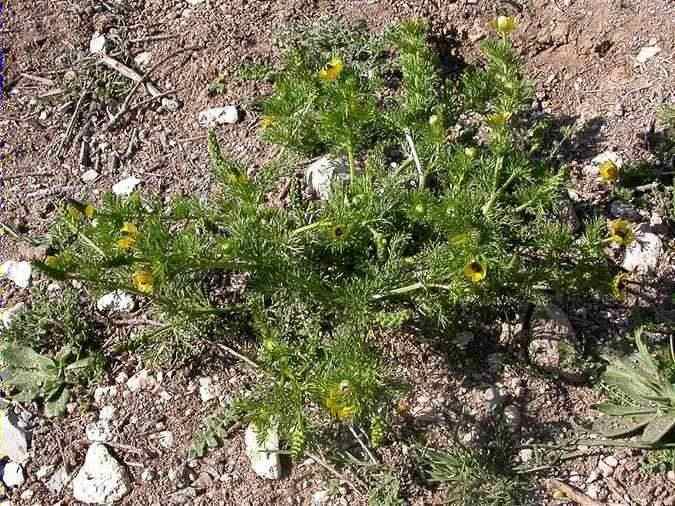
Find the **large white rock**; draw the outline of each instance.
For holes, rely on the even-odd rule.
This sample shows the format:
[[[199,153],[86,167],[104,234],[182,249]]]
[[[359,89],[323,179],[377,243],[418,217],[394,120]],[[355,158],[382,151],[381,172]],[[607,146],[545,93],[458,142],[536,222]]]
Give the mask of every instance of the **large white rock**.
[[[30,283],[32,272],[32,268],[30,263],[25,261],[19,261],[9,260],[0,265],[0,276],[8,278],[21,288],[27,288]]]
[[[305,172],[305,179],[307,183],[312,189],[322,200],[326,200],[330,197],[333,181],[338,179],[346,182],[349,178],[349,173],[348,162],[344,157],[336,159],[329,156],[324,156],[319,159],[308,166]]]
[[[0,457],[6,456],[11,460],[18,463],[23,464],[27,462],[29,457],[28,451],[29,443],[29,437],[26,431],[18,426],[18,420],[12,411],[8,412],[2,412],[0,419]]]
[[[127,312],[133,310],[134,306],[134,300],[132,296],[121,290],[116,290],[116,291],[108,293],[102,296],[97,300],[96,304],[98,311],[106,311]]]
[[[273,427],[269,429],[265,441],[258,441],[258,433],[254,424],[250,424],[245,433],[245,439],[246,453],[250,460],[252,468],[257,475],[263,478],[275,480],[281,478],[281,464],[278,452],[279,450],[279,438],[277,430]]]
[[[235,106],[225,106],[221,107],[211,108],[200,112],[198,116],[198,121],[201,126],[207,128],[213,127],[217,125],[232,124],[239,122],[239,109]]]
[[[113,185],[112,190],[115,195],[122,196],[128,196],[133,192],[135,188],[141,181],[133,175],[124,179]]]
[[[76,500],[89,504],[111,504],[123,498],[130,490],[129,480],[126,471],[110,453],[105,445],[100,443],[93,443],[88,449],[84,464],[72,482],[73,495]]]
[[[650,232],[646,226],[641,226],[636,230],[635,237],[635,241],[626,247],[622,268],[628,271],[637,271],[642,273],[654,270],[657,266],[663,248],[663,244],[660,238],[655,234]]]
[[[21,465],[15,462],[11,461],[5,465],[4,470],[2,476],[2,480],[7,487],[14,488],[19,487],[23,485],[25,481],[25,477],[23,469]]]

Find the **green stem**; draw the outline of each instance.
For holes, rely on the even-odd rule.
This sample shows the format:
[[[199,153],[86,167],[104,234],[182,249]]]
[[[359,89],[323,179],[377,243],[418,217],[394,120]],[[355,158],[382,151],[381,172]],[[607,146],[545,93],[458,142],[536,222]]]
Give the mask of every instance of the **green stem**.
[[[317,221],[317,222],[303,226],[294,230],[289,233],[290,237],[294,237],[297,235],[319,228],[328,224],[326,221]]]
[[[350,186],[355,180],[356,172],[353,148],[351,144],[347,147],[347,152],[349,165],[350,175]]]
[[[490,211],[497,199],[505,190],[516,177],[516,172],[511,173],[505,182],[498,189],[497,186],[499,178],[503,165],[503,157],[499,156],[495,165],[495,171],[493,179],[493,191],[491,196],[487,203],[484,205],[482,210],[484,215],[487,215]]]
[[[432,288],[444,290],[450,290],[450,285],[437,284],[433,283],[427,284],[421,282],[417,282],[406,286],[391,290],[381,294],[378,294],[372,297],[373,300],[380,300],[387,297],[397,295],[401,295],[416,291],[422,289]]]

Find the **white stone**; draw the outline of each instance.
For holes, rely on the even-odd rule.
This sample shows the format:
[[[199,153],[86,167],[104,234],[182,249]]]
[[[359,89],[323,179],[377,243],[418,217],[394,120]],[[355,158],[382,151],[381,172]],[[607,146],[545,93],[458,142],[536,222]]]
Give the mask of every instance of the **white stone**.
[[[526,448],[519,451],[519,457],[521,461],[521,462],[526,463],[530,461],[534,456],[534,450],[529,448]]]
[[[126,383],[127,389],[133,392],[137,392],[141,390],[152,390],[157,387],[157,382],[147,369],[144,369],[137,373],[132,376]]]
[[[51,465],[44,465],[46,466],[42,466],[36,471],[35,476],[38,480],[43,480],[53,473],[55,466]]]
[[[92,182],[96,180],[99,176],[99,173],[93,169],[90,169],[80,175],[83,182]]]
[[[157,438],[160,445],[161,446],[166,449],[172,448],[175,444],[175,437],[171,431],[163,431],[158,433],[156,438]]]
[[[330,197],[332,184],[337,179],[346,182],[349,178],[349,170],[347,160],[343,157],[337,159],[329,156],[324,156],[319,159],[308,166],[305,172],[305,179],[307,183],[312,189],[322,200],[326,200]]]
[[[217,125],[230,124],[236,124],[239,120],[239,109],[235,106],[226,106],[222,107],[211,108],[200,112],[198,116],[198,121],[201,126],[207,128],[213,127]]]
[[[152,53],[148,51],[143,51],[134,57],[134,61],[136,65],[140,68],[144,70],[149,68],[152,60]]]
[[[263,478],[275,480],[281,478],[281,464],[278,452],[279,448],[279,436],[276,428],[272,427],[267,432],[265,441],[258,442],[258,433],[254,425],[250,424],[245,433],[245,439],[246,453],[250,460],[253,471],[259,476]]]
[[[141,479],[146,482],[148,482],[153,481],[156,477],[155,473],[150,469],[146,469],[142,472],[141,477]]]
[[[614,473],[614,469],[603,461],[599,461],[597,468],[601,475],[605,477],[610,477]]]
[[[501,403],[503,399],[500,391],[498,387],[494,386],[490,386],[483,392],[483,397],[486,402],[488,409],[493,410],[497,408]]]
[[[639,227],[635,234],[635,241],[626,247],[624,259],[622,264],[622,268],[628,271],[637,271],[643,273],[654,270],[657,266],[663,248],[663,244],[660,238],[654,233],[647,231],[646,227]]]
[[[15,462],[11,461],[5,465],[4,470],[2,475],[2,479],[6,486],[11,488],[15,488],[23,485],[25,481],[25,477],[23,469],[21,465]]]
[[[72,482],[73,495],[76,500],[89,504],[110,504],[123,498],[130,490],[129,481],[126,471],[109,452],[106,446],[100,443],[93,443],[88,449],[84,464]]]
[[[520,426],[521,420],[521,416],[520,411],[517,406],[513,405],[509,405],[504,408],[504,416],[505,420],[511,427],[516,428]]]
[[[70,480],[71,476],[66,470],[65,466],[60,466],[52,476],[47,483],[46,486],[54,495],[60,495]]]
[[[313,506],[322,506],[327,505],[330,498],[330,494],[328,490],[321,490],[316,492],[312,495],[311,504]]]
[[[99,416],[99,420],[104,421],[102,420],[109,421],[110,421],[114,419],[116,411],[114,406],[110,405],[108,405],[103,407],[100,411]]]
[[[217,399],[220,394],[220,389],[217,384],[213,382],[212,378],[208,377],[203,377],[199,379],[199,391],[200,397],[203,402],[207,402],[214,399]]]
[[[0,319],[5,327],[8,328],[11,324],[14,319],[20,314],[25,311],[26,307],[25,303],[20,302],[7,309],[0,310]]]
[[[117,387],[113,385],[114,386],[105,386],[97,387],[94,392],[94,399],[96,404],[100,405],[112,398],[116,396],[117,392]]]
[[[656,46],[647,46],[642,48],[641,48],[637,56],[636,55],[636,60],[640,63],[644,63],[655,56],[661,51],[660,47]]]
[[[95,32],[92,37],[90,41],[89,48],[91,54],[105,54],[106,51],[107,41],[104,35],[97,32]]]
[[[23,429],[19,427],[19,423],[14,413],[10,412],[2,412],[0,419],[0,455],[6,456],[11,460],[18,463],[23,464],[27,462],[29,458],[28,450],[29,444],[29,440],[28,433]]]
[[[618,460],[613,456],[609,456],[605,458],[604,461],[607,465],[613,468],[617,467],[619,464]]]
[[[205,0],[187,0],[187,3],[191,5],[197,5],[201,4],[205,2]]]
[[[5,277],[11,280],[18,286],[22,288],[27,288],[30,283],[32,272],[32,268],[30,263],[25,261],[19,261],[9,260],[0,265],[0,277]]]
[[[133,192],[135,188],[141,181],[133,175],[124,179],[113,185],[112,190],[115,195],[122,196],[128,196]]]
[[[86,426],[86,435],[90,442],[101,443],[107,442],[112,440],[112,430],[107,420],[99,420],[99,421],[91,423]]]
[[[116,291],[108,293],[99,298],[96,303],[97,309],[102,312],[104,311],[121,312],[128,312],[133,310],[135,305],[133,297],[127,293],[121,290],[116,290]]]

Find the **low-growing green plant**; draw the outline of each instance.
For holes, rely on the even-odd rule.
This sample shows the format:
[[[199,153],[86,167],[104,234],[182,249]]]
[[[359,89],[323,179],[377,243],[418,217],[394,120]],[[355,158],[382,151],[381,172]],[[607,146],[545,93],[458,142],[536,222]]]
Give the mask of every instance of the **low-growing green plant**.
[[[368,506],[403,506],[407,503],[401,497],[400,488],[401,486],[399,478],[388,472],[382,472],[376,479],[376,484],[370,490],[368,496]]]
[[[513,445],[510,441],[511,435],[505,427],[497,427],[495,434],[498,439],[493,444],[478,448],[466,447],[458,442],[447,450],[441,451],[423,451],[421,458],[423,465],[427,468],[430,481],[442,484],[447,490],[447,503],[454,506],[518,506],[522,504],[526,488],[524,479],[515,473],[512,466],[513,454],[509,451]]]
[[[604,415],[594,421],[592,430],[607,437],[613,438],[631,435],[642,430],[638,441],[626,442],[628,446],[636,444],[648,447],[659,447],[675,425],[675,386],[666,375],[657,361],[649,352],[642,336],[642,328],[635,331],[637,354],[613,361],[604,373],[603,381],[611,388],[617,390],[620,395],[614,395],[617,402],[609,401],[596,406]]]
[[[93,313],[86,304],[82,304],[78,292],[70,288],[65,288],[55,296],[33,289],[31,306],[16,313],[9,324],[0,335],[0,362],[5,368],[7,375],[1,385],[16,401],[30,401],[41,398],[44,402],[46,415],[50,417],[63,415],[74,386],[85,384],[99,376],[103,369],[103,358],[100,352],[96,329],[93,320]]]
[[[565,172],[530,147],[532,122],[528,109],[531,90],[508,38],[509,24],[497,24],[498,37],[484,42],[485,65],[460,76],[443,76],[423,23],[406,22],[375,38],[361,30],[310,32],[312,36],[286,39],[287,51],[274,76],[274,93],[263,102],[262,137],[287,149],[269,168],[251,176],[242,165],[223,156],[214,131],[209,133],[208,150],[220,187],[209,203],[182,197],[165,204],[134,193],[127,198],[106,194],[98,207],[72,202],[50,232],[52,255],[35,265],[55,279],[79,280],[97,291],[123,290],[147,299],[149,315],[161,323],[143,337],[170,350],[186,349],[178,342],[196,334],[201,339],[254,334],[260,341],[256,360],[246,359],[262,373],[258,387],[239,403],[259,428],[277,426],[295,456],[319,442],[318,435],[340,426],[357,424],[370,431],[374,444],[382,440],[397,391],[372,339],[376,332],[418,319],[443,329],[485,314],[515,314],[524,302],[581,294],[587,297],[610,290],[609,267],[603,251],[607,239],[604,223],[591,221],[580,234],[556,217],[565,202]],[[338,166],[344,162],[348,176],[332,179],[327,194],[315,199],[296,176],[297,166],[318,155],[329,155]]]
[[[64,346],[53,358],[37,353],[30,348],[11,344],[4,344],[0,349],[0,362],[5,364],[7,376],[2,383],[3,388],[18,391],[11,396],[14,401],[27,402],[40,398],[45,402],[45,416],[50,417],[62,416],[65,412],[66,406],[70,399],[72,386],[85,382],[97,368],[96,357],[90,356],[83,358],[79,358],[77,353],[70,347]]]

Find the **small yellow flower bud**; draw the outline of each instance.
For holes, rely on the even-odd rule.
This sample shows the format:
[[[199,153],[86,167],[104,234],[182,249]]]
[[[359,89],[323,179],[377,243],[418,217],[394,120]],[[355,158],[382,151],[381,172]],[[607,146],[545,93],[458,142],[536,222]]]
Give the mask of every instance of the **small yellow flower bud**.
[[[501,35],[507,35],[512,32],[516,30],[518,25],[516,18],[512,16],[503,16],[499,15],[495,20],[490,23],[491,27]]]
[[[619,170],[617,166],[612,160],[607,160],[600,164],[599,169],[599,175],[602,180],[609,183],[612,183],[618,180],[619,174]]]
[[[132,281],[135,288],[139,291],[146,294],[151,294],[154,290],[154,281],[152,272],[145,270],[137,270],[132,276]]]
[[[468,279],[473,283],[479,283],[485,278],[486,274],[486,268],[480,261],[474,260],[467,264],[464,268],[464,276]]]
[[[629,246],[635,239],[635,235],[631,224],[629,221],[622,219],[610,220],[608,226],[609,236],[609,240],[614,243],[621,246]]]
[[[338,79],[344,68],[344,64],[342,60],[338,57],[332,57],[330,61],[326,65],[319,73],[319,78],[325,81],[334,81]]]

